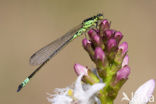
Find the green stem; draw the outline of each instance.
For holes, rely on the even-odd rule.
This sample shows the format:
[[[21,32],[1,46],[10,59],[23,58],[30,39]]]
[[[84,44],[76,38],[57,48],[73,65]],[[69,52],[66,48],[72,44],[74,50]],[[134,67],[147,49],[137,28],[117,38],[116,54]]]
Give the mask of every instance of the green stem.
[[[106,92],[102,90],[101,90],[98,96],[101,102],[101,104],[113,104],[113,100],[107,97],[109,96],[106,96]]]

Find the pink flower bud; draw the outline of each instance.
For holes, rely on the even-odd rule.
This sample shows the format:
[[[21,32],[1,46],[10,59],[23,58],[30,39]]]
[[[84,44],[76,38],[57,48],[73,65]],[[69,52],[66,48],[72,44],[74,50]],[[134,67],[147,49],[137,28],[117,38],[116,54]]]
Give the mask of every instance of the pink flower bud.
[[[122,33],[118,31],[117,33],[116,31],[114,37],[119,43],[123,37]]]
[[[93,41],[95,41],[98,45],[100,42],[100,36],[98,35],[94,35],[93,37]]]
[[[111,30],[106,30],[105,32],[105,36],[108,40],[109,39],[112,37],[113,34],[113,31]]]
[[[124,43],[120,44],[119,49],[123,50],[122,51],[122,55],[126,55],[125,54],[128,50],[128,43],[126,42],[122,42]]]
[[[122,79],[127,79],[130,73],[130,67],[126,66],[122,68],[117,72],[116,79],[118,81]]]
[[[105,57],[105,54],[103,50],[101,49],[103,48],[97,47],[96,46],[95,53],[95,59],[99,60],[97,59],[99,59],[103,61],[104,61]]]
[[[86,45],[92,43],[86,38],[85,37],[82,41],[83,46],[86,47],[88,46]]]
[[[117,47],[117,43],[115,39],[110,39],[107,44],[108,51],[109,51],[113,48]]]
[[[126,55],[123,60],[122,65],[123,68],[125,66],[128,65],[129,59],[128,55]]]
[[[88,32],[89,36],[90,35],[95,31],[92,29],[90,29]]]
[[[107,19],[104,19],[101,23],[101,28],[102,26],[104,30],[109,29],[110,28],[110,24]]]
[[[79,64],[75,64],[74,67],[75,73],[78,75],[85,74],[83,75],[88,75],[88,69],[85,67]]]
[[[95,31],[97,30],[90,29],[88,32],[88,34],[91,40],[94,40],[94,36],[99,34]]]

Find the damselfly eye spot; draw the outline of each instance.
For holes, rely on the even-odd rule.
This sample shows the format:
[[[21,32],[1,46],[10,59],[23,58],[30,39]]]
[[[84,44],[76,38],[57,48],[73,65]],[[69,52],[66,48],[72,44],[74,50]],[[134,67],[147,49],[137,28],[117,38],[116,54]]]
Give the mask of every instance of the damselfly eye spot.
[[[102,20],[103,18],[104,20],[104,17],[102,13],[98,13],[100,14],[97,14],[98,19]]]
[[[101,13],[97,14],[98,17],[103,16],[103,15],[104,14]]]

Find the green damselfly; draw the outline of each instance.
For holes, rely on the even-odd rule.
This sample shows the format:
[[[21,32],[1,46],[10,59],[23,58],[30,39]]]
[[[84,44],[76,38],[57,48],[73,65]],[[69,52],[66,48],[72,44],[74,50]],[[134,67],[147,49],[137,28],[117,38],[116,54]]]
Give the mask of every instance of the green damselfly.
[[[84,20],[81,24],[76,27],[72,29],[64,35],[61,37],[52,42],[39,50],[31,56],[30,60],[30,64],[33,65],[41,65],[36,69],[35,70],[35,71],[26,78],[18,87],[17,92],[19,92],[30,80],[41,68],[46,63],[57,53],[65,46],[71,41],[81,35],[86,32],[91,28],[97,26],[97,25],[100,21],[104,19],[103,14],[100,13],[98,14],[97,15]]]

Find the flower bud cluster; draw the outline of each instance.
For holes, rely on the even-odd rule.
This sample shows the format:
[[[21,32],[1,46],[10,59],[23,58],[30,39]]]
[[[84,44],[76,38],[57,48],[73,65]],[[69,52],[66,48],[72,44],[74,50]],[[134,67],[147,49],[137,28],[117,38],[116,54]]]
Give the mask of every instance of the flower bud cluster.
[[[102,82],[106,84],[106,85],[101,91],[99,95],[100,100],[105,102],[112,101],[116,98],[118,92],[122,86],[126,81],[127,80],[130,73],[130,68],[128,65],[129,58],[127,54],[128,50],[128,44],[129,43],[125,42],[120,43],[123,37],[123,35],[121,32],[110,28],[110,24],[108,20],[104,19],[98,26],[95,30],[95,28],[90,29],[88,32],[89,39],[85,38],[82,41],[83,46],[89,55],[91,59],[95,64],[96,65],[96,69],[93,71],[86,67],[79,64],[75,64],[74,68],[77,75],[84,74],[84,76],[82,80],[86,83],[88,83],[92,85],[96,83],[99,83],[101,80],[102,78]],[[107,103],[102,103],[105,104]]]

